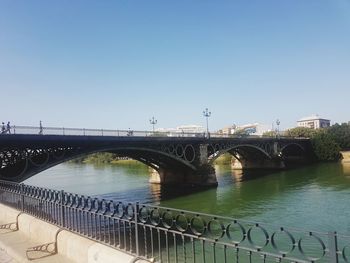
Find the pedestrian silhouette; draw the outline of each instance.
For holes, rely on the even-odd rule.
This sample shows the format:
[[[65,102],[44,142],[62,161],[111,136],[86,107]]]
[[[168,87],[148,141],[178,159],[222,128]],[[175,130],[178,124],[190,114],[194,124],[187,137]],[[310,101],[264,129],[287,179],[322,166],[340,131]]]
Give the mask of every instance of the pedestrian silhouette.
[[[2,121],[1,134],[4,134],[6,132],[5,123],[3,122]]]
[[[8,121],[7,125],[6,129],[7,127],[7,133],[11,134],[11,126],[9,121]]]
[[[40,119],[39,128],[39,135],[42,135],[43,133],[42,121]]]

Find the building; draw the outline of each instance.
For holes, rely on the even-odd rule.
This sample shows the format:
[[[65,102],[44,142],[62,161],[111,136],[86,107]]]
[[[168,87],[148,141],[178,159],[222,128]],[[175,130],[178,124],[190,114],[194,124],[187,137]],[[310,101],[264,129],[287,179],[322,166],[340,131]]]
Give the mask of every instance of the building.
[[[317,115],[311,115],[313,116],[306,117],[301,119],[297,121],[297,126],[300,127],[304,127],[314,129],[325,128],[330,126],[330,120],[321,118]]]
[[[252,123],[254,124],[238,125],[240,126],[234,125],[225,127],[218,131],[218,133],[223,134],[228,134],[226,135],[233,134],[238,134],[245,133],[245,134],[261,136],[264,133],[270,130],[268,125],[265,125],[257,123]]]
[[[174,128],[159,128],[155,130],[158,132],[163,132],[168,134],[168,136],[178,136],[182,134],[192,134],[205,133],[205,130],[203,126],[197,125],[184,125]]]

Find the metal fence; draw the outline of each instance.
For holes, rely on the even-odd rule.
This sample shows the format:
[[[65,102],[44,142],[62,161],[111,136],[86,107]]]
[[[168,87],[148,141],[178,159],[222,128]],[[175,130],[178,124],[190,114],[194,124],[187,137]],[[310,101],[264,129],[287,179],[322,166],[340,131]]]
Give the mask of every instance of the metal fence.
[[[289,262],[350,262],[350,236],[340,235],[334,232],[312,232],[293,228],[277,227],[272,225],[245,221],[232,218],[137,203],[129,203],[108,201],[64,192],[4,181],[0,181],[0,202],[65,229],[141,258],[152,259],[156,262]]]
[[[88,129],[82,128],[48,127],[22,126],[11,126],[10,129],[6,129],[0,133],[3,134],[20,134],[43,135],[61,135],[84,136],[108,136],[117,137],[124,136],[161,137],[204,137],[206,138],[211,137],[226,138],[257,137],[268,137],[289,138],[293,137],[287,136],[281,136],[276,134],[275,136],[268,136],[241,134],[205,133],[207,132],[185,132],[180,130],[178,131],[139,131],[135,130],[103,129]],[[306,138],[297,137],[294,139],[304,139]]]

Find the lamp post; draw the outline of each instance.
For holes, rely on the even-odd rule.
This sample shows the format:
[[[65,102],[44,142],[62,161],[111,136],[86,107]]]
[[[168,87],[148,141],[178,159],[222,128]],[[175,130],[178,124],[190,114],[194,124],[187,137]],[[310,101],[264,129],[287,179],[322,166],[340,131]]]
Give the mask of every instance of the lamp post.
[[[154,127],[156,126],[154,125],[157,124],[157,121],[153,116],[152,119],[149,120],[151,125],[152,125],[153,129],[153,134],[155,129]]]
[[[203,110],[203,116],[206,117],[207,132],[207,136],[209,136],[209,130],[208,123],[208,119],[211,115],[211,112],[207,110],[209,109],[207,107],[204,112]]]
[[[276,120],[277,128],[277,135],[279,138],[280,129],[279,131],[280,120],[278,119]]]

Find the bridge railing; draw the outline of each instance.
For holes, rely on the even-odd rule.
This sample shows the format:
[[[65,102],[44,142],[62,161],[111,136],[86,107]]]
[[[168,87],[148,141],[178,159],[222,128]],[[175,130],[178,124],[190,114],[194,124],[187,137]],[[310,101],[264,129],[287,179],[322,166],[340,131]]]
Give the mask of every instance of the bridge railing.
[[[297,262],[349,262],[350,256],[350,236],[343,235],[333,232],[308,231],[299,229],[275,226],[270,224],[246,221],[233,218],[144,204],[111,201],[21,184],[4,181],[0,181],[0,203],[10,206],[58,226],[99,242],[142,258],[154,259],[154,262]]]
[[[263,137],[269,138],[268,136],[248,135],[229,134],[215,133],[211,133],[207,134],[206,132],[196,133],[192,132],[170,131],[172,132],[156,131],[139,131],[135,130],[103,129],[94,129],[76,128],[54,127],[46,127],[24,126],[11,126],[9,130],[6,130],[1,133],[6,134],[19,134],[42,135],[60,135],[83,136],[106,136],[119,137],[128,136],[151,137],[195,137],[210,138],[208,137],[217,138],[240,138],[245,137],[254,138],[254,137],[258,138]],[[276,138],[293,138],[288,136],[270,136]],[[294,139],[306,139],[304,138],[298,137]]]

